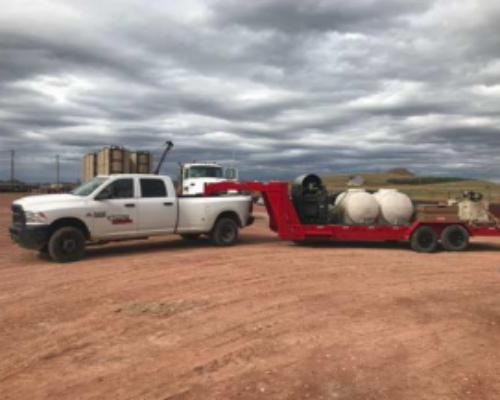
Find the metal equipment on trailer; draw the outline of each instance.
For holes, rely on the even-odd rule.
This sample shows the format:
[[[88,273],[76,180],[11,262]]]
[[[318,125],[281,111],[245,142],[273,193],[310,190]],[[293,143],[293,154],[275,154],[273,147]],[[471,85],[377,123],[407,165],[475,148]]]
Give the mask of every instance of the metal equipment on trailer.
[[[171,141],[166,141],[165,146],[166,146],[164,151],[158,164],[155,170],[154,171],[154,175],[159,175],[160,170],[167,155],[171,150],[174,146],[173,142]]]
[[[500,227],[498,222],[491,224],[477,224],[457,219],[453,221],[436,215],[432,220],[421,221],[417,219],[405,225],[351,225],[332,223],[325,219],[323,210],[326,194],[319,188],[318,183],[314,178],[307,179],[301,176],[300,180],[310,187],[302,193],[293,193],[290,199],[288,182],[235,182],[229,181],[205,185],[205,195],[207,196],[232,190],[240,192],[260,192],[269,216],[269,223],[270,229],[278,234],[279,238],[296,242],[318,240],[328,240],[340,242],[381,242],[388,241],[409,242],[413,250],[424,253],[430,253],[436,250],[440,242],[446,251],[464,251],[468,246],[470,237],[500,237]],[[297,199],[303,197],[302,209],[297,203]]]

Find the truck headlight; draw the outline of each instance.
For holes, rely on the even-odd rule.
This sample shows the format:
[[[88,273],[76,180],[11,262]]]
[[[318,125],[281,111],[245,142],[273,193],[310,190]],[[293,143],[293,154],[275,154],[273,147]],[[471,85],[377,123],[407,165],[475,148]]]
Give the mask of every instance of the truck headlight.
[[[45,214],[41,212],[35,212],[25,211],[25,218],[27,223],[43,223],[47,222],[47,218]]]

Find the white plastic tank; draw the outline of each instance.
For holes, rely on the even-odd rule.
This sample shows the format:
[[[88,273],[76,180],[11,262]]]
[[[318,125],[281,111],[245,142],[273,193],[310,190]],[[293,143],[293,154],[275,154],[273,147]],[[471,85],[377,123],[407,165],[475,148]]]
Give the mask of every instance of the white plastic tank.
[[[373,195],[378,202],[380,207],[380,218],[382,223],[393,225],[404,225],[409,223],[414,213],[414,207],[412,202],[406,194],[402,193],[395,189],[381,189]]]
[[[335,209],[342,219],[344,224],[351,225],[361,224],[370,225],[375,224],[379,216],[379,205],[374,196],[361,189],[351,189],[346,192],[341,193],[337,198],[335,202]]]

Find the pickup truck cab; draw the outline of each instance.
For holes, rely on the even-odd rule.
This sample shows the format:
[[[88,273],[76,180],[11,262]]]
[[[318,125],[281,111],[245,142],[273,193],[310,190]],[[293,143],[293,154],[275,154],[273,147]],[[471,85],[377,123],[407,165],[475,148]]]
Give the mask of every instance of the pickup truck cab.
[[[23,247],[49,253],[53,260],[59,262],[77,261],[83,257],[86,245],[92,243],[106,243],[112,241],[143,238],[160,235],[177,234],[188,240],[193,240],[207,234],[213,244],[219,246],[229,246],[237,243],[239,229],[251,224],[253,220],[251,213],[251,199],[247,196],[178,197],[171,179],[167,176],[131,174],[123,175],[99,176],[79,187],[69,194],[61,194],[25,197],[12,203],[13,220],[9,230],[12,239]]]

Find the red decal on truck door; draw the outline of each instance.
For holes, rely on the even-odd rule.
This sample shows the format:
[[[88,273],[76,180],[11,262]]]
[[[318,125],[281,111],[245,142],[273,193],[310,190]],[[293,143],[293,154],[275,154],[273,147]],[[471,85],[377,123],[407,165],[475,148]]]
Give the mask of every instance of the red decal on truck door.
[[[114,225],[117,225],[132,224],[133,222],[129,215],[111,215],[106,218]]]

